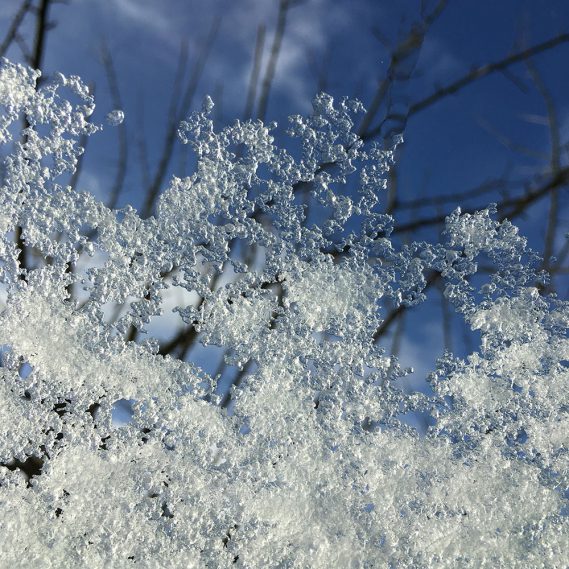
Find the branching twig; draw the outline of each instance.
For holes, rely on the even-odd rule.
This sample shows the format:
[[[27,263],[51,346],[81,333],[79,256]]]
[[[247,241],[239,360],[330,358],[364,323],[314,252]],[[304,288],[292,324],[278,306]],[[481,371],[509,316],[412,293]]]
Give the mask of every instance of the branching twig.
[[[497,207],[500,214],[500,220],[508,219],[519,215],[528,208],[527,207],[540,199],[559,187],[566,185],[569,181],[569,166],[561,169],[555,174],[544,184],[533,190],[527,192],[523,195],[515,197],[511,197],[498,202]],[[434,216],[414,220],[408,223],[400,224],[395,226],[393,233],[404,233],[427,227],[441,224],[445,221],[446,215],[436,215]],[[473,213],[481,208],[470,208],[462,210],[465,213]]]
[[[500,72],[517,63],[525,61],[538,54],[542,53],[569,41],[569,33],[564,33],[555,37],[526,49],[520,51],[494,62],[477,67],[459,79],[442,88],[438,89],[433,93],[427,97],[411,105],[405,117],[405,121],[411,117],[439,102],[445,98],[456,93],[465,87],[478,80],[497,72]],[[362,138],[369,139],[378,136],[382,130],[383,123],[374,128],[362,131]]]
[[[410,31],[391,53],[389,66],[385,77],[379,84],[372,100],[369,105],[366,113],[358,130],[358,134],[364,139],[371,137],[368,133],[372,124],[390,91],[395,81],[408,81],[411,77],[426,35],[430,27],[444,10],[447,0],[440,0],[430,14],[423,14],[423,19],[412,27]],[[411,57],[414,57],[410,68],[403,72],[401,68],[404,62],[408,62]],[[380,35],[379,40],[384,42]]]
[[[126,176],[128,156],[128,147],[126,125],[124,121],[117,125],[118,146],[117,169],[114,182],[111,191],[107,206],[113,210],[117,205],[118,199],[123,188]],[[113,105],[117,110],[123,107],[112,55],[104,42],[101,48],[101,54],[111,95]]]
[[[499,221],[503,221],[507,219],[511,219],[523,213],[533,203],[553,190],[565,185],[569,184],[569,166],[561,169],[544,184],[532,191],[518,198],[505,200],[498,206],[499,215],[498,216]],[[376,331],[373,338],[377,342],[388,330],[393,322],[397,321],[408,308],[407,306],[401,304],[388,313],[388,314]],[[433,271],[427,276],[424,290],[428,290],[440,277],[440,273]],[[438,215],[436,219],[431,225],[442,223],[446,217]],[[417,222],[412,222],[413,228],[419,228],[426,220],[420,220]],[[477,210],[473,209],[468,211],[472,213]]]
[[[4,57],[9,47],[17,38],[19,28],[25,16],[30,9],[32,0],[24,0],[24,1],[16,13],[5,37],[0,46],[0,58]]]
[[[559,123],[555,106],[552,96],[542,79],[537,69],[533,64],[531,60],[527,60],[526,65],[536,87],[543,99],[546,107],[548,119],[551,149],[550,168],[553,173],[559,172],[561,165],[561,148]],[[557,188],[553,188],[550,194],[550,204],[545,234],[543,257],[543,269],[549,272],[551,263],[551,258],[553,254],[555,245],[555,238],[558,226],[559,197]]]
[[[176,113],[171,115],[163,146],[162,154],[152,182],[146,192],[146,197],[141,212],[141,217],[147,217],[151,215],[162,184],[166,175],[171,158],[176,137],[179,123],[189,111],[204,69],[219,28],[220,20],[215,18],[205,42],[195,63],[194,68],[182,98],[182,102]]]

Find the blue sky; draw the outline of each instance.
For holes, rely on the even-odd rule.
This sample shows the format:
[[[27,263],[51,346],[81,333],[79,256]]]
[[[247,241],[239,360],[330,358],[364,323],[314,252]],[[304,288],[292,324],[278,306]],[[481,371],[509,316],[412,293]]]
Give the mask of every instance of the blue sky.
[[[131,139],[140,135],[143,127],[151,158],[156,152],[164,125],[181,41],[189,42],[190,65],[215,19],[221,17],[220,28],[194,102],[194,108],[205,94],[214,95],[224,121],[242,116],[258,24],[267,25],[266,51],[272,39],[277,11],[277,0],[73,0],[67,5],[55,4],[50,11],[57,26],[48,36],[44,68],[48,73],[56,70],[81,76],[88,82],[95,82],[101,118],[112,106],[100,59],[101,43],[105,41],[113,55]],[[510,167],[521,176],[542,164],[509,150],[489,131],[489,127],[538,153],[548,153],[547,129],[530,119],[545,115],[542,101],[527,79],[526,70],[520,65],[511,68],[512,74],[525,84],[526,92],[501,73],[485,78],[408,122],[405,151],[401,159],[402,192],[411,198],[420,192],[440,193],[461,191]],[[269,103],[268,118],[282,122],[288,114],[310,111],[310,100],[318,88],[319,67],[326,68],[326,89],[335,96],[355,96],[368,103],[390,60],[388,50],[374,37],[374,30],[396,42],[417,18],[419,2],[370,0],[306,0],[290,10],[286,32]],[[452,0],[429,32],[420,53],[415,77],[402,91],[411,102],[424,97],[437,87],[456,79],[474,66],[501,58],[520,46],[536,44],[569,28],[569,4],[561,0],[535,1],[503,0],[499,2]],[[558,113],[565,132],[569,131],[569,79],[565,71],[569,53],[569,43],[535,58],[535,63],[556,100]],[[20,2],[9,0],[0,7],[0,33],[4,32]],[[124,201],[136,201],[135,188],[129,187]],[[16,46],[7,54],[15,59],[22,58]],[[112,151],[108,154],[109,168],[112,172]]]
[[[87,82],[95,82],[98,107],[95,119],[101,121],[113,107],[101,60],[101,46],[104,41],[112,53],[119,83],[129,140],[129,175],[119,205],[140,205],[142,200],[138,139],[145,138],[151,170],[155,165],[161,147],[181,41],[188,42],[190,67],[216,18],[220,18],[220,26],[194,100],[193,109],[207,93],[215,98],[220,122],[242,117],[258,26],[266,25],[265,64],[275,28],[278,1],[270,0],[71,0],[68,5],[54,4],[50,17],[58,25],[48,33],[44,71],[79,75]],[[547,166],[550,145],[545,105],[523,64],[516,64],[506,74],[496,73],[473,84],[408,121],[398,169],[399,195],[403,201],[426,195],[455,195],[490,179],[507,174],[512,179],[529,180]],[[420,1],[406,0],[306,0],[291,8],[266,116],[285,125],[288,114],[310,112],[310,101],[319,87],[319,76],[324,74],[326,90],[335,96],[358,97],[367,105],[387,68],[390,53],[377,36],[394,46],[418,19]],[[569,31],[569,2],[564,0],[451,0],[429,31],[421,49],[413,78],[397,93],[403,101],[414,102],[467,73],[472,67],[500,59],[515,51]],[[569,142],[569,42],[534,58],[534,63],[556,106],[562,143]],[[90,143],[79,187],[103,196],[112,182],[116,166],[117,145],[115,130],[109,128]],[[422,332],[407,335],[403,343],[412,363],[430,361],[441,352],[440,327],[431,325],[440,319],[440,309],[436,302],[424,311]],[[543,245],[543,220],[548,208],[546,200],[537,203],[524,218],[516,220],[536,250]],[[21,2],[6,0],[0,6],[0,40]],[[568,228],[567,189],[563,189],[559,242]],[[450,213],[458,203],[450,202],[440,210],[424,210],[424,214]],[[183,153],[175,154],[170,171],[177,172]],[[7,56],[21,61],[20,49],[13,45]],[[430,229],[420,233],[421,238],[437,239],[437,233]],[[474,202],[477,206],[500,198],[490,195]],[[22,35],[29,39],[32,21],[26,20]],[[403,222],[410,213],[398,216]]]

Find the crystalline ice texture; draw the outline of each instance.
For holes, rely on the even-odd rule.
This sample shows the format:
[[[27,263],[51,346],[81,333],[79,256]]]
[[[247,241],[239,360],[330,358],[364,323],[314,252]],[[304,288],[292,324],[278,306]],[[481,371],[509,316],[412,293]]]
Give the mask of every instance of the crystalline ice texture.
[[[569,379],[569,304],[537,293],[536,259],[511,223],[494,221],[491,210],[448,216],[443,244],[410,243],[400,248],[388,240],[393,221],[378,208],[393,150],[364,145],[353,132],[353,114],[362,110],[360,103],[318,95],[311,117],[291,117],[289,133],[297,142],[298,154],[275,143],[274,125],[238,121],[216,133],[210,116],[212,100],[180,125],[180,139],[192,146],[198,162],[191,176],[172,178],[158,200],[155,216],[143,220],[132,207],[113,212],[91,194],[73,191],[66,183],[81,152],[77,140],[98,130],[89,120],[95,103],[80,79],[59,75],[36,90],[37,72],[3,61],[0,67],[0,143],[6,144],[5,177],[0,192],[0,279],[7,298],[0,317],[0,560],[4,567],[235,567],[559,568],[568,565]],[[430,378],[433,395],[408,394],[397,388],[400,366],[377,346],[373,336],[385,317],[379,301],[411,305],[423,300],[428,270],[441,273],[449,302],[481,336],[480,350],[461,360],[447,353]],[[220,346],[242,380],[232,393],[232,413],[218,406],[215,379],[191,363],[159,354],[154,343],[127,341],[132,329],[145,330],[169,305],[172,327],[184,325],[204,343]],[[417,411],[431,415],[433,424],[424,437],[398,418]],[[471,282],[481,255],[497,269],[477,290]],[[199,297],[200,303],[176,305],[173,284]],[[113,425],[113,409],[122,402],[129,405],[129,422]],[[14,238],[17,229],[32,254],[24,267]],[[301,192],[320,213],[308,224]],[[24,114],[30,126],[11,145],[14,129]],[[107,115],[111,126],[123,122],[122,110]],[[72,90],[74,104],[59,93],[62,86]]]

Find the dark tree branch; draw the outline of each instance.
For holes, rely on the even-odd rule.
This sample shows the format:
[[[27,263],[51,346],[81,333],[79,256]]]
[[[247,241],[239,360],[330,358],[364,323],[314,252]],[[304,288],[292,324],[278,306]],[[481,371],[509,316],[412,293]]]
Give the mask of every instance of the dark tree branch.
[[[0,46],[0,58],[4,57],[11,44],[17,39],[19,28],[25,16],[29,11],[31,6],[32,0],[24,0],[24,1],[16,13],[5,37]]]
[[[395,208],[399,211],[409,209],[413,209],[438,206],[450,203],[457,203],[478,198],[483,195],[500,191],[504,191],[514,186],[518,186],[523,182],[517,181],[512,181],[505,178],[498,178],[489,180],[469,190],[452,194],[418,198],[404,201],[396,201]]]
[[[269,96],[275,73],[278,59],[286,27],[287,12],[294,3],[289,0],[280,0],[276,27],[269,58],[262,84],[257,114],[257,118],[261,120],[265,119],[268,103]]]
[[[468,85],[484,77],[503,70],[516,63],[525,61],[541,53],[549,50],[563,43],[569,42],[569,33],[564,33],[548,40],[513,54],[498,61],[477,67],[456,81],[438,90],[424,99],[412,105],[409,110],[409,116],[412,116],[429,107],[436,103],[442,99],[457,92]]]
[[[554,190],[565,185],[569,182],[569,167],[565,167],[560,169],[557,173],[553,174],[546,183],[533,190],[526,192],[524,195],[505,199],[497,204],[498,211],[502,212],[499,219],[502,220],[520,215],[529,206]],[[405,233],[430,226],[442,224],[446,220],[446,215],[434,215],[436,216],[418,219],[405,224],[400,224],[394,227],[393,233]],[[481,208],[473,208],[465,209],[463,213],[473,213]]]
[[[41,66],[44,53],[46,38],[46,34],[48,23],[48,15],[51,0],[40,0],[40,3],[36,10],[36,17],[34,47],[29,63],[33,69],[41,70]],[[18,260],[20,268],[24,271],[28,268],[28,263],[26,246],[23,239],[23,232],[21,226],[17,226],[15,233],[16,244],[19,250]],[[27,120],[24,120],[24,129],[29,126]]]
[[[526,65],[536,87],[543,99],[547,112],[549,128],[551,150],[550,165],[551,172],[559,172],[561,165],[561,147],[559,122],[554,102],[552,97],[537,69],[533,64],[531,60],[527,60]],[[558,227],[559,199],[558,189],[554,188],[550,194],[550,204],[545,234],[543,257],[543,269],[549,272],[555,245],[555,238]]]
[[[410,106],[407,113],[403,119],[403,127],[405,122],[411,117],[439,102],[445,98],[456,93],[476,81],[497,72],[502,72],[516,63],[522,62],[569,41],[569,33],[564,33],[548,40],[494,62],[477,67],[459,79],[446,86],[439,89],[427,97],[415,103]],[[383,129],[383,122],[371,129],[361,130],[361,136],[365,139],[370,139],[379,135]],[[401,131],[405,128],[400,128],[397,130]]]
[[[521,197],[505,200],[498,205],[498,217],[499,221],[503,221],[507,219],[511,219],[525,212],[527,208],[540,198],[548,194],[555,189],[559,188],[569,183],[569,166],[561,169],[556,173],[543,185]],[[374,340],[377,342],[383,337],[393,323],[405,313],[408,308],[406,305],[401,304],[388,313],[386,317],[378,328],[374,335]],[[432,285],[436,283],[441,276],[439,272],[431,272],[426,279],[426,284],[424,290],[428,290]],[[431,225],[443,223],[446,216],[437,216],[437,218],[431,218]],[[420,220],[407,225],[416,229],[425,225],[425,220]],[[465,213],[474,213],[476,209],[465,211]],[[411,230],[404,227],[403,225],[403,230]],[[397,226],[393,232],[397,232]]]
[[[423,42],[430,27],[444,10],[447,0],[440,0],[430,14],[422,13],[423,19],[414,25],[401,42],[391,51],[390,62],[385,78],[380,82],[359,128],[357,133],[363,138],[369,138],[368,132],[379,111],[393,87],[395,81],[408,81],[413,73]],[[377,29],[375,34],[383,45],[386,41]],[[402,68],[407,64],[407,69]]]
[[[49,28],[53,27],[48,20],[48,17],[51,0],[41,0],[37,10],[36,28],[32,59],[30,64],[33,69],[41,69],[43,59],[45,50],[46,34]]]

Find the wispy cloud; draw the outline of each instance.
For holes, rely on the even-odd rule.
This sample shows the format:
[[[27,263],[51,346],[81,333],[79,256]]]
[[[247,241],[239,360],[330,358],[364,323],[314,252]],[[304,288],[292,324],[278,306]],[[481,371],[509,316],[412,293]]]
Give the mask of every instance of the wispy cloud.
[[[464,72],[466,68],[463,62],[446,46],[442,40],[429,33],[425,38],[424,42],[422,46],[417,67],[420,69],[426,80],[432,84],[435,84],[449,80]]]
[[[163,39],[168,40],[172,33],[172,29],[176,14],[164,10],[164,6],[159,2],[144,0],[110,0],[118,12],[121,18],[125,18],[131,23],[143,28],[148,32],[158,35]]]

